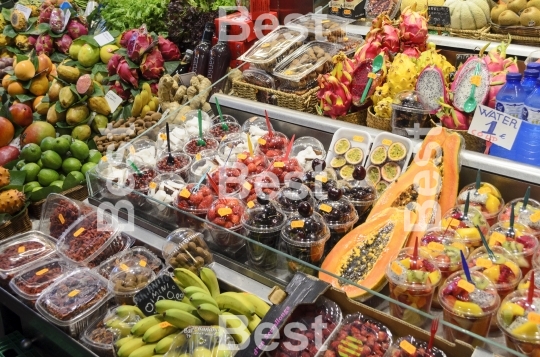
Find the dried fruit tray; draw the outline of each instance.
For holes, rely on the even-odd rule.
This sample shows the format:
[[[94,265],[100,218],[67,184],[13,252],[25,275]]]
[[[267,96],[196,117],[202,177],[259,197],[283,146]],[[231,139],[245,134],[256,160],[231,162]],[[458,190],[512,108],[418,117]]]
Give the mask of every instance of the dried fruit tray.
[[[379,14],[383,12],[387,12],[388,16],[392,19],[396,16],[401,5],[401,0],[367,0],[365,5],[366,15],[367,19],[372,19],[376,18]]]
[[[347,35],[336,42],[341,47],[340,51],[344,52],[347,57],[352,57],[358,48],[363,45],[365,41],[364,40],[360,35],[352,34],[347,33]]]
[[[345,139],[349,141],[350,145],[350,150],[354,148],[359,148],[362,152],[363,157],[358,164],[362,165],[365,163],[368,156],[371,145],[371,138],[370,134],[362,130],[353,129],[345,128],[340,128],[334,133],[326,158],[326,162],[328,167],[333,167],[340,176],[340,167],[334,167],[331,162],[336,158],[341,157],[345,159],[345,154],[337,154],[334,148],[337,142],[341,139]]]
[[[337,42],[342,38],[346,36],[346,26],[356,20],[352,19],[346,19],[341,17],[330,15],[309,13],[291,21],[288,23],[306,28],[309,35],[307,39],[309,41],[318,40],[322,40],[333,43]]]

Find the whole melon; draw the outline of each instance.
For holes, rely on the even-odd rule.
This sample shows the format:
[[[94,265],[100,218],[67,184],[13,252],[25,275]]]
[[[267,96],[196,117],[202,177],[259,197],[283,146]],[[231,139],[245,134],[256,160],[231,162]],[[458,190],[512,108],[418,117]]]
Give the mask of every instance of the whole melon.
[[[483,28],[489,23],[490,17],[490,7],[487,0],[447,0],[443,5],[449,7],[451,16],[451,27],[456,29],[467,30],[475,30]]]

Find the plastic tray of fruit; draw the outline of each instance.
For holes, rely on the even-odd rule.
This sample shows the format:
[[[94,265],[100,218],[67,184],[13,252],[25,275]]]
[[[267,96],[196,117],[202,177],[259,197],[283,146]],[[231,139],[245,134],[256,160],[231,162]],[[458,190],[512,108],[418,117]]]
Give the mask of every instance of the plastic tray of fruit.
[[[57,240],[70,226],[74,222],[83,215],[90,213],[93,209],[92,207],[82,202],[74,200],[59,194],[52,193],[48,195],[43,207],[39,224],[39,231],[49,235]]]
[[[367,0],[365,5],[366,15],[367,19],[373,19],[383,12],[386,12],[391,19],[396,16],[401,5],[401,0]]]
[[[352,175],[355,165],[363,165],[368,156],[371,145],[371,137],[369,133],[361,130],[345,128],[340,128],[334,133],[326,158],[327,167],[333,167],[342,179],[352,179]]]
[[[359,47],[363,45],[365,41],[360,35],[352,34],[347,33],[343,38],[338,39],[337,44],[341,46],[340,51],[344,52],[347,57],[352,57],[355,53]]]
[[[410,336],[401,337],[395,341],[388,350],[384,356],[385,357],[418,357],[422,356],[437,357],[446,357],[445,353],[436,347],[432,347],[431,350],[428,350],[428,343],[409,335]]]
[[[302,26],[309,32],[308,41],[324,39],[329,42],[338,42],[340,38],[346,37],[346,26],[356,20],[352,19],[347,19],[331,15],[308,13],[289,22],[288,24],[292,24]]]
[[[375,186],[377,190],[380,194],[405,171],[411,158],[413,150],[413,144],[410,139],[394,134],[383,132],[376,136],[370,153],[367,159],[366,164],[367,175],[366,179]]]

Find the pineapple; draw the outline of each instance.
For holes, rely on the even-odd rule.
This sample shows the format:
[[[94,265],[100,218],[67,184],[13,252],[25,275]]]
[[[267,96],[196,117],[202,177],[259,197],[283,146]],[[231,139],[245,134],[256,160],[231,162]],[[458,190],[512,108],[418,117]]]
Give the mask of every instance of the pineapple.
[[[10,175],[9,170],[1,166],[0,167],[0,188],[6,186],[10,183]]]
[[[24,207],[26,197],[23,193],[19,191],[14,189],[10,189],[2,192],[0,192],[0,213],[7,213],[12,215],[16,213]]]

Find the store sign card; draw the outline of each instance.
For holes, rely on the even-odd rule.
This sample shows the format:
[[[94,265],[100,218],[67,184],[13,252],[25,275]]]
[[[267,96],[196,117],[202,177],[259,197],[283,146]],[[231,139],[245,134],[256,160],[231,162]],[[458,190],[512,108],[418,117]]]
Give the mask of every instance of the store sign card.
[[[116,94],[115,92],[110,90],[106,93],[105,98],[109,105],[111,111],[113,114],[123,101],[121,97]]]
[[[444,27],[450,25],[451,23],[450,9],[446,6],[428,6],[428,24],[435,26],[440,26]]]
[[[468,132],[470,134],[478,137],[502,147],[506,149],[511,150],[521,125],[521,120],[496,110],[480,104],[477,108],[470,126]]]
[[[171,300],[182,301],[184,294],[169,275],[164,275],[157,278],[134,296],[134,302],[146,316],[148,316],[156,314],[155,307],[155,303],[160,300]]]
[[[18,3],[16,5],[15,3],[14,9],[22,12],[27,20],[28,20],[31,15],[32,10],[28,7],[25,6]]]
[[[95,36],[94,39],[99,45],[101,47],[106,45],[114,41],[114,37],[107,31]]]

